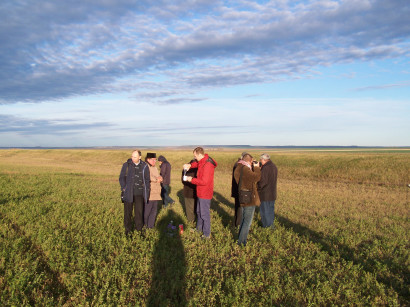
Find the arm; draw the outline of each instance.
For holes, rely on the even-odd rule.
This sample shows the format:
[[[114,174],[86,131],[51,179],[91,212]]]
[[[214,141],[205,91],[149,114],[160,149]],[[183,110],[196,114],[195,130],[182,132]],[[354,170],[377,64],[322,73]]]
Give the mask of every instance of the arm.
[[[209,184],[212,181],[213,177],[213,172],[212,174],[213,167],[210,163],[206,163],[203,168],[204,168],[201,178],[192,178],[191,182],[196,185],[205,186]]]
[[[265,172],[261,172],[261,178],[259,182],[258,183],[258,190],[263,191],[268,184],[269,180],[269,170],[267,169],[263,171]]]
[[[119,177],[119,181],[121,188],[121,190],[125,190],[126,184],[126,179],[127,175],[126,173],[127,167],[127,163],[124,163],[121,169],[120,175]]]
[[[198,168],[198,163],[199,162],[195,161],[190,164],[190,168]]]

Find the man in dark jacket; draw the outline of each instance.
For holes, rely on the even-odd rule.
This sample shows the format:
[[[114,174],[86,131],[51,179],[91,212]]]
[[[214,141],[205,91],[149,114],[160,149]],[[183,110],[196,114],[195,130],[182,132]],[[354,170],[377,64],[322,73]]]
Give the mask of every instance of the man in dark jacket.
[[[158,159],[160,166],[160,176],[162,176],[163,180],[161,184],[162,189],[161,191],[161,195],[163,202],[163,207],[165,208],[170,204],[174,204],[175,202],[169,195],[170,191],[171,171],[171,165],[166,159],[164,156],[160,155]]]
[[[191,176],[189,177],[195,178],[197,174],[197,168],[191,168],[188,170],[183,170],[182,173],[183,192],[186,214],[187,218],[190,223],[194,223],[195,221],[196,205],[195,207],[196,199],[196,186],[190,182],[186,181],[186,176]],[[192,160],[191,159],[190,164],[196,161]],[[185,181],[184,179],[185,176]]]
[[[119,178],[119,182],[123,193],[124,209],[124,220],[125,234],[130,235],[132,228],[132,212],[134,208],[134,218],[136,231],[142,231],[143,225],[143,214],[144,206],[148,203],[150,195],[150,173],[148,165],[143,161],[141,161],[141,153],[138,149],[132,152],[132,156],[123,164]]]
[[[263,227],[274,227],[274,207],[277,195],[277,180],[278,170],[275,164],[270,160],[270,156],[267,154],[261,154],[260,161],[262,165],[261,172],[261,178],[258,184],[258,193],[261,201],[260,210],[261,219]]]

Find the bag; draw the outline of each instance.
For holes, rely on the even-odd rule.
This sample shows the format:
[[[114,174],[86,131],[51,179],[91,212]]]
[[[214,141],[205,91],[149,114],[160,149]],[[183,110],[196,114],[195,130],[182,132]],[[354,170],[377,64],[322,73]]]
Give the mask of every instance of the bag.
[[[246,190],[240,190],[239,193],[239,203],[242,204],[250,204],[252,200],[252,191]]]
[[[239,203],[242,205],[246,205],[251,203],[252,201],[252,191],[246,190],[241,190],[241,183],[243,171],[244,167],[242,167],[238,184],[239,196]]]

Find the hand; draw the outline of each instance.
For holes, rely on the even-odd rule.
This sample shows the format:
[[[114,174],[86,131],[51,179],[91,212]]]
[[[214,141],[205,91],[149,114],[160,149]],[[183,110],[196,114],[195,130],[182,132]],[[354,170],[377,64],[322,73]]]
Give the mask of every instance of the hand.
[[[184,170],[189,170],[191,166],[191,164],[184,164],[183,167]]]
[[[158,176],[157,178],[157,182],[161,182],[159,183],[163,182],[163,177],[162,176]]]
[[[191,182],[193,178],[194,177],[188,176],[186,177],[186,181]]]

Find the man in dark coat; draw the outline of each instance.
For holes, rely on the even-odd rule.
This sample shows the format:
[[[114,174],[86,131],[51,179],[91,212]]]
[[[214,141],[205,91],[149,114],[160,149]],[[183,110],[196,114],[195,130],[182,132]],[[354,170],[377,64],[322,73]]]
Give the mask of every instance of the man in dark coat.
[[[142,231],[143,225],[143,214],[144,206],[148,203],[150,195],[150,173],[148,165],[143,161],[141,161],[141,153],[138,149],[132,152],[132,156],[123,164],[119,178],[119,182],[123,193],[124,209],[124,220],[125,234],[129,236],[132,231],[132,212],[134,208],[134,218],[136,231]]]
[[[275,164],[270,160],[270,156],[267,154],[261,154],[260,161],[262,165],[261,172],[261,178],[258,184],[258,190],[259,196],[261,201],[260,210],[261,219],[263,227],[274,227],[274,209],[275,203],[277,196],[277,182],[278,170]]]
[[[161,195],[163,202],[163,206],[165,209],[168,205],[168,204],[172,205],[176,202],[169,196],[170,191],[171,171],[171,165],[166,159],[164,156],[160,155],[158,159],[160,166],[160,175],[163,179],[162,183],[161,184],[162,189],[161,191]]]
[[[197,174],[197,168],[191,168],[188,170],[183,170],[182,173],[183,192],[186,215],[189,222],[193,223],[195,222],[195,218],[196,206],[195,207],[196,199],[196,186],[190,182],[184,180],[184,176],[189,176],[195,178]],[[192,160],[191,159],[190,164],[191,164],[196,161]]]

